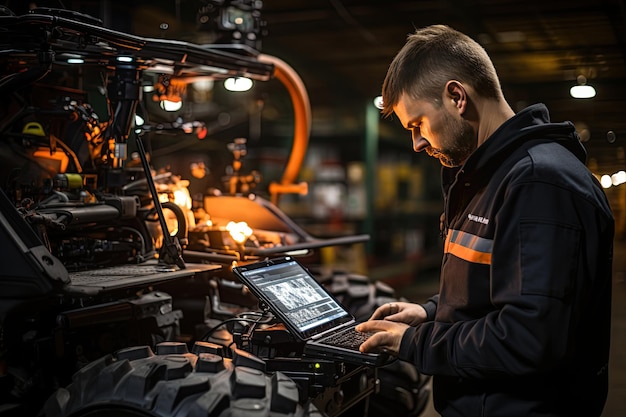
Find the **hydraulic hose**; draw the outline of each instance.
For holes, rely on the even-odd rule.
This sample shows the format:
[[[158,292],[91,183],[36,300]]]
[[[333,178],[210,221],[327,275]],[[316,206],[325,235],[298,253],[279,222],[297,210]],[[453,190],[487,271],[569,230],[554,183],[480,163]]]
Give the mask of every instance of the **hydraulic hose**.
[[[282,60],[273,56],[264,54],[258,56],[259,61],[274,64],[274,77],[280,81],[287,89],[291,98],[294,110],[294,136],[292,148],[286,167],[281,180],[280,184],[271,184],[269,189],[272,203],[277,204],[280,194],[297,192],[301,194],[307,194],[307,183],[295,184],[303,162],[307,150],[311,127],[311,107],[307,91],[301,79],[294,69]]]

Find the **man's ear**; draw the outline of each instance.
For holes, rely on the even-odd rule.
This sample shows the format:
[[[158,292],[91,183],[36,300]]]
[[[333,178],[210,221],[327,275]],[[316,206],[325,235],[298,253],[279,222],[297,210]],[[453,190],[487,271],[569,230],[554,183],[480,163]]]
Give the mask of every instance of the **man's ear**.
[[[445,98],[452,101],[455,107],[459,112],[459,114],[463,114],[466,110],[468,97],[467,92],[465,88],[461,82],[455,80],[451,80],[446,83],[445,90]]]

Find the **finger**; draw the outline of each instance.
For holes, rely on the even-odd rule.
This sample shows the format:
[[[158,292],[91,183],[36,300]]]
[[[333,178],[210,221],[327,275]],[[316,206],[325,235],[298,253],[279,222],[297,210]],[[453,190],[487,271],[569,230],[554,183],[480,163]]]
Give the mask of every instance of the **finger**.
[[[376,309],[372,314],[369,320],[376,320],[383,319],[387,314],[388,308],[386,304],[384,304]]]
[[[382,320],[370,320],[365,322],[359,323],[356,327],[355,325],[355,330],[362,332],[372,332],[387,331],[393,328],[395,323]]]
[[[426,312],[421,308],[412,308],[410,309],[404,309],[400,311],[396,314],[385,317],[384,316],[384,320],[403,323],[413,326],[417,325],[422,322],[426,319]]]
[[[416,324],[415,321],[416,321],[414,317],[411,313],[410,311],[401,311],[399,313],[387,316],[382,319],[384,320],[394,322],[403,323],[411,325]]]
[[[359,348],[361,352],[386,352],[393,355],[398,355],[399,345],[398,335],[391,332],[378,332],[362,343]]]
[[[394,302],[390,302],[384,304],[376,309],[370,318],[372,320],[382,319],[387,316],[391,315],[396,314],[400,312],[400,308],[399,303]]]
[[[383,350],[385,347],[386,342],[386,338],[387,332],[380,332],[373,335],[360,345],[359,350],[362,352],[377,352]]]
[[[403,318],[405,318],[406,314],[400,313],[395,314],[389,315],[383,318],[383,320],[391,321],[396,322],[403,322]]]
[[[377,325],[378,320],[371,320],[361,323],[356,326],[355,325],[355,330],[359,332],[371,332],[376,331]]]

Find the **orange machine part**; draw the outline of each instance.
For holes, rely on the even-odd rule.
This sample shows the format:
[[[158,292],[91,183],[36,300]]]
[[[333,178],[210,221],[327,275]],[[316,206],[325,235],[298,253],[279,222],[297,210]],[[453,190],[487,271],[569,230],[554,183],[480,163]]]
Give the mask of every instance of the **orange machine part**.
[[[280,194],[296,192],[302,194],[307,194],[307,184],[303,183],[295,184],[302,165],[307,150],[311,127],[311,110],[309,98],[304,84],[299,76],[292,67],[280,59],[270,55],[260,54],[258,58],[260,60],[274,65],[274,75],[287,89],[290,95],[294,109],[294,139],[290,155],[282,178],[280,184],[272,183],[269,188],[271,196],[272,203],[277,204]]]

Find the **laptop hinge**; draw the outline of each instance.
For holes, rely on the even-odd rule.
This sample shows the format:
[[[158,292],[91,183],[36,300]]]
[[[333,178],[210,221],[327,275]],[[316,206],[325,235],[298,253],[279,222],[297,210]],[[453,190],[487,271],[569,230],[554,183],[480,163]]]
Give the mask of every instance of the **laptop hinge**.
[[[310,337],[311,340],[316,340],[324,337],[333,332],[344,329],[344,328],[355,324],[355,320],[351,318],[351,320],[345,323],[338,327],[336,327],[329,329],[317,334]]]

